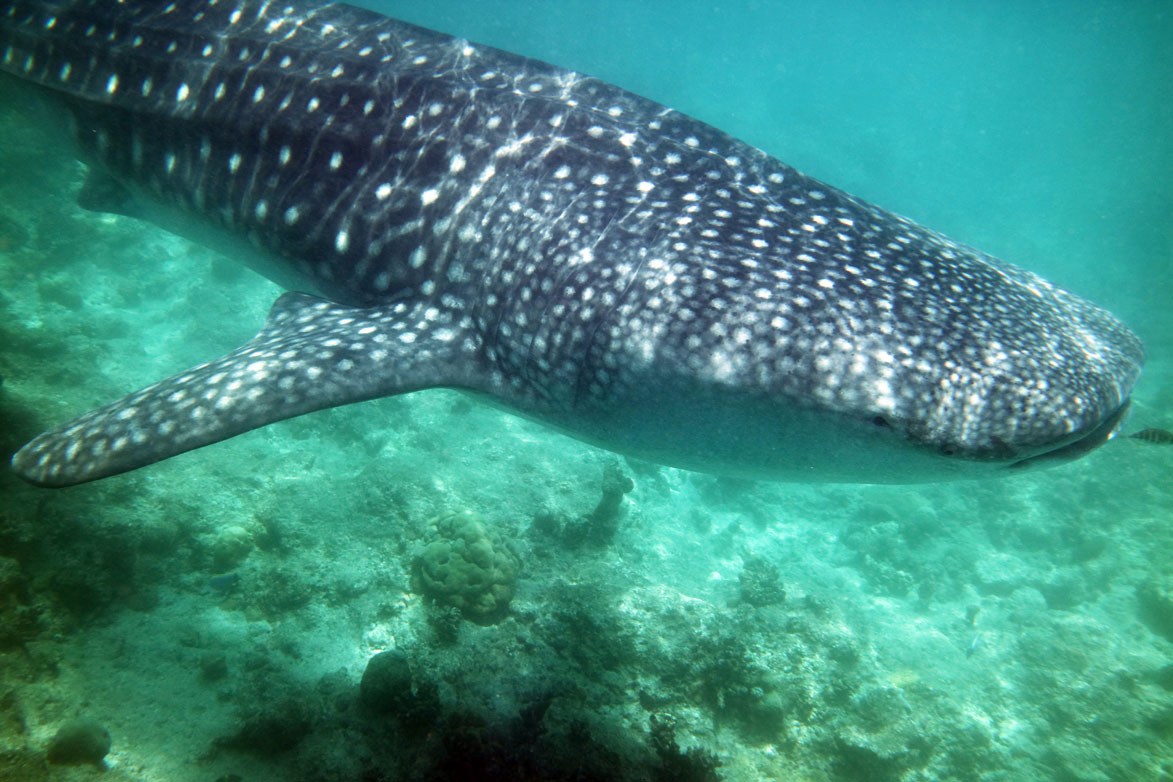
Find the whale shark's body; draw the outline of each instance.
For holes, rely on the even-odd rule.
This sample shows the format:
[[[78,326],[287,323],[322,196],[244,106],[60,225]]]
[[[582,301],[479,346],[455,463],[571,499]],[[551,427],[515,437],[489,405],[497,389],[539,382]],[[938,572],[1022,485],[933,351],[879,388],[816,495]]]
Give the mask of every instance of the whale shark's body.
[[[462,389],[615,451],[686,468],[752,477],[873,482],[941,480],[1069,459],[1103,442],[1118,423],[1143,362],[1140,342],[1111,315],[1041,279],[835,190],[696,120],[592,78],[345,6],[250,0],[39,2],[4,0],[0,4],[0,70],[34,85],[65,111],[91,176],[80,197],[85,206],[141,217],[235,253],[288,288],[257,337],[229,355],[149,387],[36,438],[13,457],[15,472],[36,484],[70,485],[139,467],[271,422],[326,407],[441,385]]]

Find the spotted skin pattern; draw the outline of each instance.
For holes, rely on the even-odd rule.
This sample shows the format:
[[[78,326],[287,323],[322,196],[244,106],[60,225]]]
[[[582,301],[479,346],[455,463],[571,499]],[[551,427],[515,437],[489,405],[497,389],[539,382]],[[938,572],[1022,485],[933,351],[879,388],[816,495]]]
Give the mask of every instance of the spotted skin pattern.
[[[673,465],[746,477],[873,482],[943,480],[1068,459],[1104,441],[1118,423],[1144,360],[1139,340],[1111,315],[1033,275],[829,187],[694,119],[590,77],[345,6],[239,0],[38,2],[0,1],[0,70],[36,85],[71,116],[81,156],[92,172],[81,202],[238,240],[258,268],[295,291],[278,300],[261,334],[233,353],[119,400],[33,440],[12,458],[15,472],[33,483],[60,487],[130,470],[274,421],[327,407],[439,385],[463,389],[603,447]]]

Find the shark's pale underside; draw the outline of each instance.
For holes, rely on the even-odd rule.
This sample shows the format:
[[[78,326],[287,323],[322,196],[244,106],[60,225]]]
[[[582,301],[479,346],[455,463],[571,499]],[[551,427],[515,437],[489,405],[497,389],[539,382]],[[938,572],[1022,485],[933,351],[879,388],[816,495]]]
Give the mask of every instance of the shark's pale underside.
[[[671,465],[740,476],[819,481],[903,482],[986,475],[1073,457],[1103,442],[1118,423],[1143,364],[1141,343],[1110,314],[1028,273],[822,184],[712,127],[596,79],[342,5],[236,0],[34,2],[0,1],[0,71],[34,86],[62,112],[91,175],[80,197],[87,206],[144,218],[232,252],[288,288],[255,338],[229,354],[120,399],[34,439],[11,460],[20,477],[47,486],[70,485],[137,468],[278,420],[318,409],[431,387],[461,388],[605,448]]]

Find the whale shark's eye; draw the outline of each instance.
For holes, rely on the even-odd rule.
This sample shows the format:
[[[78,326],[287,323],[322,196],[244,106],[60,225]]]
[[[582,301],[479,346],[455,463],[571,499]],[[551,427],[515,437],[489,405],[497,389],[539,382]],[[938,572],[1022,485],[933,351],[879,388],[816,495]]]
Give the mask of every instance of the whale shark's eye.
[[[892,426],[885,417],[878,415],[872,418],[872,422],[875,426],[883,428],[889,428]]]

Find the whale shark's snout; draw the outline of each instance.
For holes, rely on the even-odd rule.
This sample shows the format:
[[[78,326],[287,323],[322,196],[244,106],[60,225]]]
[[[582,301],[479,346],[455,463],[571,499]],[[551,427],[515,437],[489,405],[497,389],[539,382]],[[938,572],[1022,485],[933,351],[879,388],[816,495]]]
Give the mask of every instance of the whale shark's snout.
[[[993,436],[989,442],[975,443],[931,439],[918,442],[920,446],[950,460],[970,463],[979,470],[982,465],[993,465],[1018,470],[1054,465],[1074,460],[1105,444],[1116,435],[1127,417],[1131,401],[1127,399],[1100,419],[1087,416],[1089,422],[1072,431],[1066,431],[1071,422],[1068,416],[1061,416],[1055,419],[1053,429],[1056,434],[1048,439],[1040,439],[1036,436],[1016,441]]]
[[[1011,462],[1006,466],[1017,470],[1060,463],[1074,460],[1099,447],[1115,436],[1126,419],[1130,408],[1130,401],[1127,401],[1098,426],[1086,432],[1082,432],[1073,440],[1046,451]]]
[[[956,332],[949,349],[941,351],[928,378],[918,372],[915,362],[882,386],[887,389],[897,384],[904,389],[903,404],[894,404],[890,395],[878,395],[871,400],[877,408],[888,407],[872,420],[879,426],[892,428],[922,449],[979,472],[989,465],[1019,470],[1070,461],[1104,444],[1117,432],[1128,413],[1130,394],[1143,369],[1143,348],[1139,338],[1111,314],[1024,271],[999,264],[999,273],[1007,275],[995,301],[978,301],[977,309],[987,314],[964,318],[968,337]]]

